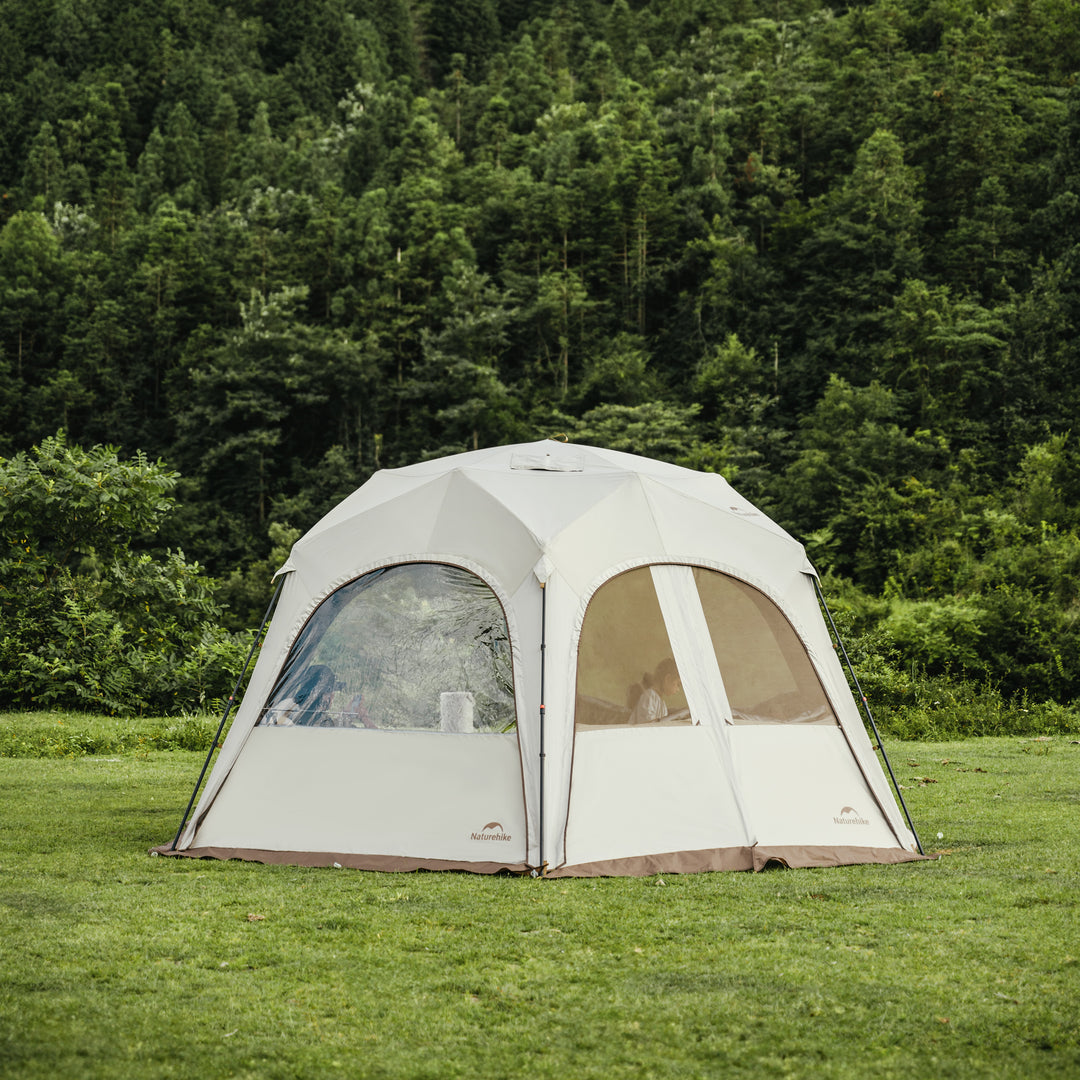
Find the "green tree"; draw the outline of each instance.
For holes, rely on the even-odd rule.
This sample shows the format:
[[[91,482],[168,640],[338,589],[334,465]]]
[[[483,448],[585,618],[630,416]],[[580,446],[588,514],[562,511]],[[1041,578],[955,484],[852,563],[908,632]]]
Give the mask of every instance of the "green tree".
[[[931,92],[923,96],[920,121],[921,138],[913,150],[925,173],[925,209],[930,227],[927,232],[932,259],[948,259],[952,245],[952,224],[979,212],[976,196],[990,177],[1012,184],[1017,166],[1022,161],[1026,105],[1022,85],[1014,73],[998,64],[998,33],[988,17],[966,12],[961,23],[943,28],[941,46],[929,60],[927,74]]]
[[[538,356],[543,367],[550,373],[556,394],[562,398],[569,390],[574,333],[584,316],[595,305],[590,300],[585,286],[577,274],[568,269],[543,274],[537,283],[535,300],[530,310],[537,328]]]
[[[971,301],[953,297],[948,286],[931,287],[921,280],[908,280],[885,317],[887,340],[880,375],[911,398],[911,421],[918,427],[943,429],[948,426],[960,442],[969,441],[977,429],[998,411],[1002,402],[1004,337],[1005,327],[1001,317]]]
[[[601,106],[593,129],[600,160],[592,172],[593,204],[605,211],[607,231],[606,244],[615,255],[618,278],[612,284],[621,296],[627,324],[643,333],[647,331],[649,302],[657,279],[664,271],[669,257],[664,242],[674,216],[670,187],[674,169],[663,147],[663,139],[649,93],[635,84],[623,81],[613,99]]]
[[[54,314],[59,304],[66,277],[66,267],[59,240],[42,213],[23,211],[13,215],[0,232],[0,343],[18,386],[29,388],[39,385],[56,366],[56,331]]]
[[[572,441],[674,462],[679,464],[700,466],[703,447],[696,428],[697,405],[684,406],[658,401],[634,405],[604,404],[588,411],[578,421],[556,414],[550,419],[553,427],[562,423],[563,431]]]
[[[259,101],[247,135],[241,140],[239,152],[232,161],[241,180],[250,188],[264,188],[275,183],[284,155],[280,141],[275,135],[271,126],[269,105],[264,101]]]
[[[52,125],[47,121],[43,121],[29,148],[22,180],[23,191],[28,195],[41,197],[45,207],[50,207],[63,195],[63,182],[64,164]]]
[[[935,519],[943,520],[948,513],[935,489],[920,479],[939,467],[946,446],[923,431],[910,436],[900,425],[902,406],[893,392],[875,382],[866,387],[854,387],[838,376],[832,376],[819,402],[803,423],[798,451],[774,489],[779,520],[797,536],[811,539],[811,555],[825,569],[833,569],[871,590],[883,587],[903,546],[923,542],[932,533]]]
[[[651,369],[647,342],[638,334],[623,332],[586,355],[583,365],[583,374],[573,389],[573,397],[582,411],[588,411],[603,404],[640,405],[663,396],[665,388],[659,378]]]
[[[155,126],[148,137],[137,162],[135,180],[135,199],[138,209],[143,213],[154,211],[158,199],[164,194],[166,185],[165,140],[159,128]]]
[[[226,567],[251,553],[252,537],[265,535],[275,499],[291,494],[290,463],[317,461],[334,442],[357,444],[360,407],[370,393],[372,372],[364,341],[355,342],[345,333],[324,334],[304,321],[299,310],[309,296],[305,287],[293,287],[263,296],[255,290],[241,307],[242,326],[219,337],[207,327],[193,337],[186,350],[188,370],[174,377],[174,393],[182,395],[185,404],[176,417],[179,431],[178,455],[205,491],[201,504],[206,518],[206,541]]]
[[[425,21],[426,55],[429,79],[436,85],[442,82],[454,68],[453,56],[468,57],[467,74],[471,76],[481,72],[487,59],[498,46],[501,38],[501,29],[496,10],[495,0],[459,0],[452,4],[433,4]]]
[[[438,332],[426,332],[422,340],[423,357],[403,391],[405,398],[414,404],[410,412],[418,433],[413,438],[430,450],[440,445],[475,448],[511,440],[516,427],[514,422],[515,404],[498,371],[508,339],[507,326],[517,313],[507,294],[497,289],[489,278],[464,261],[457,262],[443,283],[446,315]]]
[[[702,358],[692,384],[693,398],[701,405],[700,426],[704,437],[716,447],[725,477],[737,484],[743,494],[766,505],[771,501],[767,489],[769,466],[779,460],[788,435],[773,422],[772,413],[777,403],[778,374],[776,357],[771,360],[744,344],[733,331]]]
[[[920,233],[922,221],[917,174],[905,163],[902,143],[893,133],[879,129],[858,149],[854,169],[838,191],[814,201],[809,234],[799,248],[799,272],[806,285],[798,304],[806,320],[805,347],[813,369],[833,370],[861,381],[872,369],[867,361],[882,338],[882,311],[889,306],[907,278],[917,277],[921,264]]]
[[[205,173],[201,142],[194,120],[185,104],[181,100],[171,109],[166,124],[161,152],[164,186],[181,209],[197,209],[204,203],[203,187]]]

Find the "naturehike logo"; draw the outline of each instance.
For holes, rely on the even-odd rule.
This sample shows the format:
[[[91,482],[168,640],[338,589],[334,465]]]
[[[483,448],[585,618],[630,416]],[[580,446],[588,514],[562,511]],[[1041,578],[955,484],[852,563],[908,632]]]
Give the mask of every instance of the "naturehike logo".
[[[840,812],[840,815],[833,818],[835,824],[842,825],[868,825],[871,823],[866,819],[861,817],[855,808],[848,806],[844,806]]]
[[[504,832],[501,823],[492,821],[485,825],[480,832],[471,832],[471,839],[485,841],[509,841],[513,838]]]

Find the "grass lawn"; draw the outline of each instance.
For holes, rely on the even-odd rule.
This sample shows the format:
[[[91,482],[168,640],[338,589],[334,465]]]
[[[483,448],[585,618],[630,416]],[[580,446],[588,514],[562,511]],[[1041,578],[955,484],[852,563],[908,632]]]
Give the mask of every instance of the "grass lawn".
[[[172,838],[203,756],[193,751],[134,748],[92,755],[0,758],[0,1078],[554,1077],[1080,1077],[1080,745],[1064,738],[991,738],[949,743],[891,742],[890,755],[926,848],[942,854],[938,861],[898,866],[570,881],[443,874],[388,875],[147,857],[148,847]]]

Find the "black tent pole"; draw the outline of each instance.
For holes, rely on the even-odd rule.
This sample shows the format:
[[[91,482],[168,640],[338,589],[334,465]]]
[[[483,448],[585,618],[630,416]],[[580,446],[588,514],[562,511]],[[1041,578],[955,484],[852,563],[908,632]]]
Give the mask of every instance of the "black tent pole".
[[[540,654],[540,711],[539,754],[539,869],[533,872],[534,876],[542,876],[545,868],[544,855],[544,800],[545,778],[545,722],[546,716],[545,693],[546,625],[546,582],[541,582],[541,631]]]
[[[818,599],[828,619],[835,640],[843,657],[865,713],[873,732],[906,819],[914,837],[920,854],[925,854],[891,765],[866,697],[862,689],[830,610],[826,602],[818,581],[815,575],[811,575]]]
[[[195,802],[196,797],[207,771],[211,759],[228,717],[236,700],[241,685],[255,651],[261,640],[272,611],[282,588],[286,575],[282,575],[279,579],[272,598],[267,608],[258,631],[254,638],[245,662],[232,692],[228,699],[220,722],[176,835],[169,850],[174,852]]]

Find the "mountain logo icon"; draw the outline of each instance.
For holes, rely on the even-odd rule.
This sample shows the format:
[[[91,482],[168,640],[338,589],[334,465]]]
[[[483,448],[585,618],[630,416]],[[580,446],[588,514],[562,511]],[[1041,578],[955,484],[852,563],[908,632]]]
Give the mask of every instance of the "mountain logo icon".
[[[841,825],[870,825],[869,820],[861,816],[855,808],[846,804],[841,810],[839,814],[833,817],[834,824]]]
[[[504,831],[503,825],[497,821],[491,821],[483,826],[479,832],[473,832],[469,835],[472,840],[508,842],[513,838]]]

